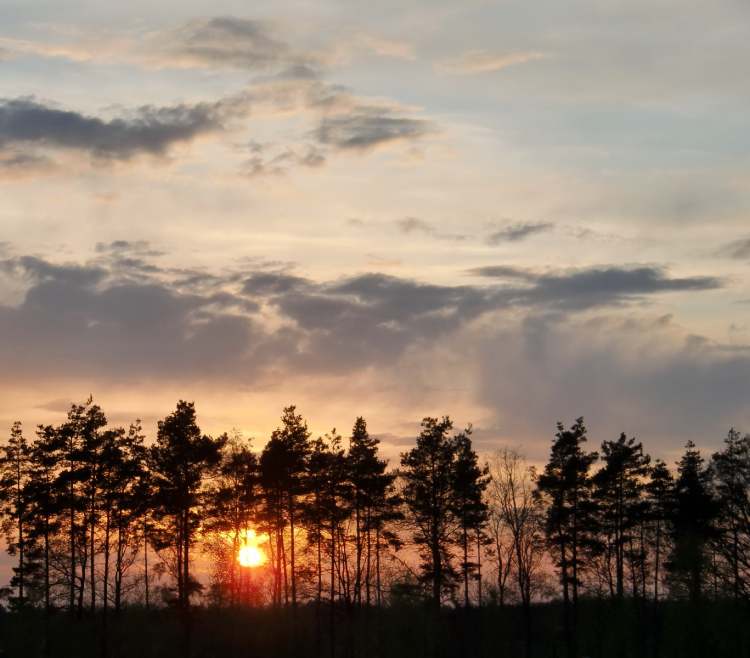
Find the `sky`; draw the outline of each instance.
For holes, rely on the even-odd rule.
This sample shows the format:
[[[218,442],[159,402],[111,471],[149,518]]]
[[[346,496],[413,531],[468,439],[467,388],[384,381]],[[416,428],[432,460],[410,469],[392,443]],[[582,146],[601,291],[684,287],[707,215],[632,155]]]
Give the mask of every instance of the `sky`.
[[[1,0],[0,22],[0,426],[60,422],[69,404],[93,394],[115,424],[142,418],[149,433],[180,399],[195,400],[202,428],[211,434],[237,429],[261,447],[287,404],[296,404],[316,436],[336,428],[345,435],[361,414],[392,457],[414,441],[421,417],[450,415],[461,428],[471,422],[479,450],[518,445],[533,460],[543,460],[557,423],[585,416],[593,445],[625,433],[638,436],[653,454],[673,460],[689,438],[710,451],[732,426],[750,430],[750,19],[746,0],[392,1],[202,1]]]

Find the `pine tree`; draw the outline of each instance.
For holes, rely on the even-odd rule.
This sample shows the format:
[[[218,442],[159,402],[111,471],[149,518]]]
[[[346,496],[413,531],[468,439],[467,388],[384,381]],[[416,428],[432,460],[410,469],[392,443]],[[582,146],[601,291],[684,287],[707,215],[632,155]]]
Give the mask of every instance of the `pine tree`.
[[[231,537],[230,554],[226,564],[229,572],[225,585],[228,591],[228,598],[230,605],[242,600],[241,571],[238,575],[237,558],[242,542],[256,521],[259,498],[258,487],[258,461],[248,444],[238,435],[225,438],[225,446],[217,472],[209,492],[209,499],[206,514],[206,529]]]
[[[301,415],[297,414],[295,406],[289,406],[283,410],[281,427],[277,428],[264,448],[260,459],[261,477],[266,493],[266,509],[275,519],[275,527],[278,567],[276,574],[283,573],[285,584],[285,600],[287,590],[286,581],[287,575],[284,533],[287,523],[289,528],[291,603],[294,608],[297,602],[296,535],[299,518],[299,498],[305,494],[307,461],[311,449],[310,442],[310,433],[306,423]]]
[[[59,431],[51,425],[37,427],[36,436],[31,449],[31,476],[27,484],[28,498],[30,507],[27,534],[29,545],[34,547],[39,566],[36,575],[35,589],[42,592],[39,597],[43,600],[45,612],[49,614],[53,607],[52,584],[53,543],[61,531],[61,504],[65,499],[65,490],[61,490],[57,474],[62,456]]]
[[[160,546],[172,548],[175,555],[175,572],[177,587],[177,601],[181,608],[189,607],[191,594],[199,585],[190,575],[190,553],[201,518],[198,512],[202,502],[201,491],[204,477],[216,467],[220,460],[223,438],[213,439],[202,434],[197,424],[194,404],[180,400],[174,412],[158,423],[157,438],[149,453],[149,465],[153,478],[156,507],[155,512],[157,519],[167,523]]]
[[[661,583],[661,568],[663,559],[665,540],[669,533],[669,525],[674,507],[674,479],[663,460],[656,460],[650,472],[646,487],[647,517],[651,526],[651,538],[653,558],[653,599],[656,604],[659,600],[659,587]]]
[[[637,530],[644,517],[645,505],[642,495],[644,486],[644,480],[649,471],[650,456],[644,454],[642,444],[622,433],[617,441],[603,441],[600,452],[605,465],[594,475],[595,495],[599,510],[600,531],[605,538],[605,549],[608,556],[613,554],[615,563],[615,576],[612,594],[621,599],[624,593],[625,562],[629,552],[632,562],[645,559],[642,550],[637,551],[631,547],[638,541]],[[638,589],[634,585],[634,596]]]
[[[596,507],[593,495],[593,483],[590,473],[591,467],[598,457],[597,452],[586,452],[583,447],[587,439],[587,431],[582,416],[568,430],[559,422],[548,462],[537,483],[539,492],[548,503],[545,530],[555,563],[559,571],[563,594],[565,629],[569,655],[576,655],[576,632],[577,608],[582,575],[589,563],[590,556],[598,550],[596,515]]]
[[[469,580],[471,575],[478,572],[479,563],[469,563],[469,543],[482,529],[487,524],[488,509],[484,499],[484,493],[489,483],[488,466],[480,467],[477,455],[473,448],[470,436],[471,427],[454,438],[455,459],[452,470],[453,480],[452,511],[456,518],[459,526],[458,539],[463,558],[461,563],[464,591],[464,606],[469,608]],[[477,604],[481,605],[481,597]]]
[[[703,594],[709,557],[708,553],[709,543],[715,535],[713,524],[718,512],[718,506],[712,495],[710,473],[694,443],[690,440],[686,445],[686,450],[678,464],[678,474],[674,487],[674,508],[671,522],[672,548],[667,567],[670,573],[673,593],[684,593],[693,602],[699,600]]]
[[[17,596],[13,601],[14,605],[21,607],[25,605],[27,597],[27,586],[29,566],[28,561],[28,548],[29,540],[27,527],[31,510],[28,486],[32,476],[32,467],[31,448],[23,434],[21,423],[15,422],[10,431],[8,442],[2,448],[0,459],[0,509],[3,519],[2,528],[6,543],[6,549],[10,556],[17,556],[17,565],[13,568],[14,576],[11,584],[17,587]]]
[[[355,569],[354,602],[361,606],[363,589],[365,604],[369,606],[371,602],[372,583],[374,570],[377,581],[378,541],[378,527],[383,525],[383,507],[386,503],[387,492],[395,477],[386,473],[387,462],[378,456],[379,440],[369,434],[365,419],[359,416],[355,422],[349,444],[349,450],[347,456],[347,466],[353,494],[351,504],[354,514],[355,538]],[[375,565],[373,565],[373,550],[375,554]]]
[[[426,417],[421,424],[422,430],[413,449],[401,455],[401,466],[400,475],[404,481],[403,494],[408,517],[414,529],[413,539],[420,551],[422,580],[431,583],[431,599],[434,607],[439,609],[444,591],[453,588],[455,575],[452,563],[451,540],[457,524],[454,514],[454,464],[456,448],[455,441],[448,435],[454,425],[448,416],[441,419]]]
[[[713,455],[711,466],[716,493],[719,505],[717,548],[727,566],[726,578],[733,598],[750,598],[750,435],[743,435],[731,428],[725,440],[724,449]]]

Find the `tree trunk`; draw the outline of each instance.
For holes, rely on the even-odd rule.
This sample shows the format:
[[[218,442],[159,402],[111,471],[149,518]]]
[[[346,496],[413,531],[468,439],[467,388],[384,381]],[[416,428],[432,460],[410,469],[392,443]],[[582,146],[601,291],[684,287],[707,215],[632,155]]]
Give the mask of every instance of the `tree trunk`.
[[[382,604],[381,574],[380,555],[380,527],[378,526],[376,533],[376,599],[378,608],[380,608]]]
[[[295,551],[295,520],[294,515],[295,509],[293,496],[290,492],[289,499],[290,527],[290,542],[291,574],[291,587],[292,607],[296,608],[297,601],[296,594],[296,574]]]
[[[477,606],[480,607],[482,606],[482,583],[481,560],[481,532],[478,528],[477,533],[477,582],[478,586],[477,591]]]
[[[145,596],[145,605],[147,610],[150,610],[149,572],[148,561],[148,543],[147,522],[144,516],[143,525],[144,558],[144,574]]]
[[[96,527],[95,504],[95,492],[92,491],[90,503],[90,606],[91,614],[94,615],[96,604],[96,592],[95,569],[95,535]]]
[[[355,572],[354,595],[354,601],[356,605],[361,605],[361,561],[362,549],[360,525],[360,505],[359,496],[355,493]]]
[[[184,543],[183,566],[184,605],[187,610],[190,604],[190,588],[189,565],[189,549],[190,545],[189,516],[189,509],[186,509],[184,513],[185,518],[184,525]]]
[[[468,532],[465,524],[463,524],[462,533],[463,557],[464,600],[465,609],[469,607],[469,576],[468,553]]]
[[[108,611],[108,602],[109,598],[108,594],[109,576],[110,550],[111,511],[108,509],[106,513],[104,548],[104,560],[103,583],[103,594],[102,599],[103,615],[105,619]]]

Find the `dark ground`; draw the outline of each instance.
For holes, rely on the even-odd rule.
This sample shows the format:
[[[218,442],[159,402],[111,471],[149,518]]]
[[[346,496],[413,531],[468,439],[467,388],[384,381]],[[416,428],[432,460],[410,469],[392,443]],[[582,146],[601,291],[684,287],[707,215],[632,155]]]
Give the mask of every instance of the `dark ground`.
[[[3,658],[244,658],[399,658],[506,657],[567,658],[560,604],[535,605],[532,611],[532,651],[527,655],[522,609],[515,607],[489,607],[467,611],[443,609],[438,619],[430,608],[414,605],[399,605],[379,610],[335,610],[334,637],[330,634],[330,609],[323,607],[319,615],[314,604],[297,610],[193,608],[188,614],[173,609],[151,610],[130,607],[117,616],[110,612],[106,622],[100,614],[78,620],[60,611],[46,618],[42,612],[0,613],[0,646]],[[578,623],[578,657],[583,658],[750,658],[750,606],[728,602],[707,602],[694,606],[672,602],[663,604],[656,614],[653,605],[589,600],[581,602]]]

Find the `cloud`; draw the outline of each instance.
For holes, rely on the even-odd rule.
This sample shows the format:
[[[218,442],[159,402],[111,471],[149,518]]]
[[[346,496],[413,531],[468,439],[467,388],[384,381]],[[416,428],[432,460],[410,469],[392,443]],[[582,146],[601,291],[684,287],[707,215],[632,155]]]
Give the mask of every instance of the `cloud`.
[[[531,285],[519,288],[510,287],[505,290],[507,302],[518,305],[541,306],[563,310],[582,310],[602,306],[615,306],[642,300],[647,296],[668,292],[703,291],[723,288],[723,280],[711,276],[676,278],[669,278],[662,267],[635,267],[631,268],[605,267],[563,271],[559,273],[534,274],[533,272],[504,267],[487,266],[473,269],[470,273],[482,277],[523,279]]]
[[[55,164],[48,158],[42,155],[24,152],[20,149],[8,149],[0,150],[0,179],[15,179],[33,176],[40,176],[55,171]]]
[[[152,48],[151,57],[161,65],[214,68],[234,68],[256,72],[287,71],[297,76],[301,74],[316,76],[319,63],[313,55],[296,52],[277,35],[272,25],[266,22],[229,16],[222,16],[192,21],[175,29],[160,33],[151,40]]]
[[[255,272],[246,278],[243,283],[242,290],[245,294],[263,296],[268,296],[288,293],[309,287],[312,283],[305,278],[282,272]]]
[[[487,243],[494,246],[506,242],[517,242],[534,235],[552,230],[555,226],[551,223],[520,223],[509,225],[491,233],[486,239]]]
[[[174,378],[233,369],[232,363],[242,362],[244,353],[252,350],[253,323],[251,317],[225,311],[226,301],[214,296],[179,293],[169,282],[152,277],[146,281],[132,282],[117,272],[102,265],[55,264],[40,258],[27,256],[3,261],[4,269],[22,276],[32,282],[19,306],[0,306],[0,332],[5,338],[0,349],[4,361],[30,372],[43,372],[50,381],[59,377],[96,376],[107,379],[151,376]]]
[[[375,54],[376,56],[410,61],[416,58],[413,44],[402,40],[392,39],[363,31],[359,31],[346,38],[341,39],[332,45],[338,60],[348,63],[350,59],[362,54]]]
[[[315,168],[323,166],[326,162],[326,153],[318,147],[310,144],[299,147],[282,146],[252,143],[250,147],[251,156],[243,163],[242,170],[244,174],[251,177],[273,175],[281,175],[287,173],[292,167],[299,166],[309,168]]]
[[[163,255],[164,252],[152,248],[149,242],[144,240],[133,241],[120,239],[106,243],[98,242],[95,246],[96,253],[119,254],[137,254],[143,256],[150,256],[150,257]]]
[[[743,260],[750,259],[750,238],[745,238],[736,240],[729,243],[719,250],[719,255],[727,256],[732,259]]]
[[[426,221],[416,217],[405,217],[396,221],[396,225],[401,232],[408,235],[418,233],[440,240],[458,241],[458,242],[466,240],[467,236],[460,234],[444,233],[437,230],[434,225]]]
[[[27,145],[34,147],[70,149],[85,152],[99,159],[126,160],[140,154],[163,156],[175,144],[191,141],[199,136],[221,130],[227,112],[222,103],[201,103],[193,105],[184,104],[164,107],[143,106],[121,117],[109,120],[47,105],[32,98],[0,99],[0,147]]]
[[[468,75],[497,72],[512,66],[539,60],[546,57],[545,53],[531,51],[502,54],[489,52],[481,50],[474,50],[452,59],[444,60],[438,64],[438,69],[446,73],[457,75]]]
[[[466,403],[483,409],[487,447],[501,435],[528,438],[551,435],[555,421],[586,415],[596,441],[622,430],[661,437],[655,449],[668,448],[667,437],[679,435],[681,440],[747,419],[750,353],[739,344],[730,349],[684,331],[669,317],[643,318],[617,307],[667,291],[707,291],[721,283],[709,277],[671,278],[661,268],[602,268],[547,274],[500,266],[482,271],[490,285],[439,285],[375,272],[321,281],[276,268],[218,273],[171,269],[153,262],[159,252],[146,242],[118,240],[97,246],[97,259],[88,263],[58,263],[36,256],[8,256],[0,262],[3,272],[27,284],[24,297],[15,305],[0,305],[0,359],[20,378],[43,375],[48,382],[79,378],[89,382],[207,382],[217,390],[233,390],[250,382],[260,387],[281,377],[292,387],[337,380],[370,382],[385,403],[429,410],[446,390],[453,405]],[[130,258],[154,267],[150,272],[136,264],[140,279],[119,262]],[[530,443],[531,457],[544,457],[539,443]],[[560,309],[618,314],[565,313]]]
[[[537,274],[523,270],[486,268],[474,273],[494,281],[488,285],[441,285],[374,272],[330,280],[315,280],[286,270],[257,268],[217,272],[174,269],[154,261],[161,253],[144,241],[117,240],[96,246],[97,258],[87,263],[56,263],[37,256],[6,257],[0,264],[2,271],[26,283],[26,292],[19,304],[0,306],[0,332],[6,339],[0,349],[3,362],[30,372],[47,366],[55,370],[48,375],[116,377],[223,377],[231,381],[252,376],[261,381],[266,374],[287,370],[333,377],[347,371],[387,369],[409,355],[432,349],[466,331],[483,317],[517,317],[524,314],[553,313],[620,307],[662,292],[710,290],[721,283],[708,277],[670,278],[659,268],[583,270],[558,274]]]
[[[376,107],[360,106],[345,114],[323,117],[317,131],[317,137],[320,143],[341,150],[365,150],[386,144],[404,141],[416,141],[436,131],[434,127],[429,121],[393,115],[388,109]]]
[[[395,221],[400,231],[406,234],[410,234],[416,232],[431,235],[435,233],[435,228],[430,223],[415,217],[406,217]]]
[[[643,439],[648,450],[662,457],[676,454],[690,437],[701,445],[717,446],[730,426],[747,427],[750,420],[749,394],[750,356],[747,352],[726,352],[723,347],[705,339],[699,340],[664,318],[601,316],[587,319],[554,317],[531,314],[518,323],[499,321],[493,326],[460,335],[455,341],[471,341],[474,370],[471,385],[479,403],[492,410],[491,417],[500,429],[494,436],[524,437],[531,458],[545,460],[556,421],[569,422],[583,414],[589,427],[592,447],[624,430]],[[513,377],[504,377],[501,373],[513,373]]]

